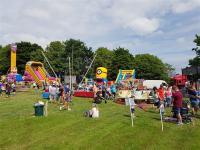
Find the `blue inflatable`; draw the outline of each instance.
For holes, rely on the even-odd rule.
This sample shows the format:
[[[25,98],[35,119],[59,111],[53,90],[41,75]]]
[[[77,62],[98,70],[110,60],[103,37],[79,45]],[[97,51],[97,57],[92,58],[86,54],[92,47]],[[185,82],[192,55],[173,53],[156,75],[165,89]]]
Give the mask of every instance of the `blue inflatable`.
[[[43,99],[49,99],[49,92],[43,92],[42,95]]]

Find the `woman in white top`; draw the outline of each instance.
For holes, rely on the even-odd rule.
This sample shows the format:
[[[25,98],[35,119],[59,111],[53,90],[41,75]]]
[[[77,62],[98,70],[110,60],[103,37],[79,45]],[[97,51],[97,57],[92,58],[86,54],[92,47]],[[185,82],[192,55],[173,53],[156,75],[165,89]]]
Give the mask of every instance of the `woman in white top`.
[[[96,108],[96,104],[93,104],[92,111],[91,109],[91,114],[92,118],[98,118],[99,116],[99,111],[97,107]]]

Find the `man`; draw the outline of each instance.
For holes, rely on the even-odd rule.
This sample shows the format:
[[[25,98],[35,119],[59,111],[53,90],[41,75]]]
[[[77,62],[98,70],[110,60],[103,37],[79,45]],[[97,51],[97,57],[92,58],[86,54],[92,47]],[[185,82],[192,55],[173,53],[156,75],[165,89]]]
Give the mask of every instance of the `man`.
[[[173,100],[172,98],[173,104],[173,110],[177,118],[178,123],[177,121],[178,126],[179,125],[182,125],[183,124],[182,122],[181,111],[183,100],[183,96],[181,92],[179,90],[177,86],[173,86],[172,89],[172,96]]]

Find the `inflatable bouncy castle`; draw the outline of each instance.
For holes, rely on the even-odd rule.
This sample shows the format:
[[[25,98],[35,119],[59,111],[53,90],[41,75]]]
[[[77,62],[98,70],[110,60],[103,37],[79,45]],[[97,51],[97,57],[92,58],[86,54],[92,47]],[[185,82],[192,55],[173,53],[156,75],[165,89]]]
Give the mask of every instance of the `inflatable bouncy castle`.
[[[98,67],[96,70],[96,80],[97,84],[101,84],[106,83],[107,84],[108,83],[107,76],[107,69],[103,67]]]
[[[31,77],[37,84],[41,86],[43,82],[52,82],[58,80],[55,78],[50,76],[49,74],[44,67],[43,63],[40,62],[30,61],[28,62],[27,63],[25,69],[25,74],[31,76]]]

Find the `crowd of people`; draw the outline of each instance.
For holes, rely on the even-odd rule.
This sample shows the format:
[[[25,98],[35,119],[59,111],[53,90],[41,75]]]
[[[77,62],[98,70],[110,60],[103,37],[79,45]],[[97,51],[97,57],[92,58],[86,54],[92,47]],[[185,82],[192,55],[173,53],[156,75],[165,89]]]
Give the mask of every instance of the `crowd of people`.
[[[2,96],[6,95],[6,97],[10,97],[12,95],[10,94],[15,95],[16,93],[16,86],[15,82],[6,82],[0,81],[0,96]]]
[[[184,124],[182,122],[182,116],[184,112],[189,112],[191,107],[191,112],[192,116],[198,115],[197,114],[200,104],[200,94],[198,90],[196,88],[195,84],[191,83],[186,85],[185,90],[186,93],[185,93],[176,86],[175,85],[171,87],[172,86],[167,86],[159,85],[161,86],[157,89],[155,86],[153,89],[152,94],[151,92],[154,101],[154,105],[159,109],[162,104],[166,107],[172,107],[172,113],[173,111],[174,115],[175,118],[176,116],[178,125]],[[183,95],[186,95],[187,98],[189,98],[189,102],[185,100]]]

